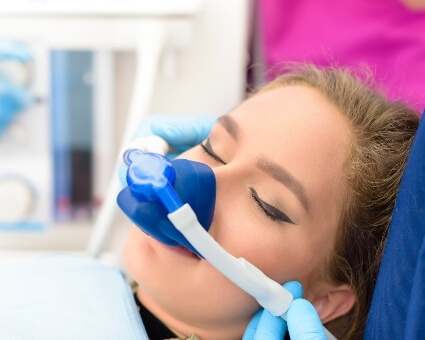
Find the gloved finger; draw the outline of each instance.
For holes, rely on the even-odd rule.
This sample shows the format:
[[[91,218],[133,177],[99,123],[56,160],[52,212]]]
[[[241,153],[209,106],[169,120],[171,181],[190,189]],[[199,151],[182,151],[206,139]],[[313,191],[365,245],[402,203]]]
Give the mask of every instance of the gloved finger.
[[[266,339],[277,339],[282,340],[286,331],[286,322],[280,317],[276,317],[274,316],[266,310],[260,309],[254,316],[249,323],[243,336],[243,340]],[[302,288],[301,284],[295,281],[292,281],[285,284],[284,288],[288,290],[293,294],[294,298],[300,298],[302,295]]]
[[[268,339],[273,339],[279,340],[283,339],[287,329],[287,325],[284,319],[280,317],[276,317],[266,310],[264,310],[262,314],[259,322],[257,326],[257,331],[255,335],[254,340]],[[302,287],[300,283],[296,281],[291,281],[284,284],[283,287],[289,291],[293,295],[294,299],[298,299],[302,297]]]
[[[295,300],[296,299],[302,298],[303,294],[303,290],[302,286],[299,282],[295,281],[290,281],[286,283],[282,286],[286,289],[293,295],[293,299]]]
[[[287,313],[288,328],[291,339],[310,340],[326,340],[326,336],[321,321],[317,312],[312,304],[306,300],[302,299],[298,299],[293,301]]]
[[[264,310],[262,314],[259,322],[257,326],[257,330],[254,336],[253,340],[261,340],[265,339],[274,340],[283,340],[287,329],[287,325],[284,319],[280,317],[276,317],[266,310]]]
[[[178,151],[185,151],[180,147],[187,148],[193,147],[198,144],[207,137],[217,118],[210,116],[182,116],[178,117],[162,117],[153,121],[151,126],[152,132],[158,136],[163,138],[171,145],[177,148]]]
[[[250,321],[244,333],[242,340],[253,340],[255,335],[256,330],[262,314],[263,313],[263,309],[261,309],[257,311],[254,316]]]

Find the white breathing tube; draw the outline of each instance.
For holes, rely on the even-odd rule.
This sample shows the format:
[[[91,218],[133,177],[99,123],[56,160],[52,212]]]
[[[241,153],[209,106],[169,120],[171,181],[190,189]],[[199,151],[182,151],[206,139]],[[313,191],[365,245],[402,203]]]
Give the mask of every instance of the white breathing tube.
[[[224,250],[210,235],[200,224],[195,213],[188,204],[184,204],[183,206],[167,216],[172,223],[184,236],[199,253],[219,271],[231,281],[243,290],[255,298],[262,307],[266,309],[275,316],[281,317],[286,321],[286,313],[293,300],[292,294],[278,283],[268,277],[259,269],[243,258],[236,258]],[[164,155],[169,149],[168,145],[162,138],[155,136],[149,136],[149,137],[137,139],[128,147],[120,153],[120,158],[123,162],[123,156],[128,149],[139,149],[144,152],[155,152]],[[325,334],[328,340],[336,340],[336,338],[324,327]]]

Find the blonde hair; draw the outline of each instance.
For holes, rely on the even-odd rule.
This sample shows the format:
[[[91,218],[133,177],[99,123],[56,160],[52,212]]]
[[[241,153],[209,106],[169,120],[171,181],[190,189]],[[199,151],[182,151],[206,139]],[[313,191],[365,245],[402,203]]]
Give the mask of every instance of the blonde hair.
[[[370,73],[364,78],[354,75],[351,70],[333,67],[319,68],[312,65],[290,65],[286,72],[261,89],[259,93],[290,85],[305,85],[317,90],[348,119],[352,132],[352,140],[345,166],[345,183],[348,193],[340,220],[333,253],[329,255],[323,275],[326,279],[335,284],[349,283],[356,297],[356,304],[348,314],[330,322],[325,326],[340,339],[361,339],[363,334],[391,218],[397,192],[403,171],[419,121],[419,113],[397,101],[389,101],[377,89],[372,87]]]

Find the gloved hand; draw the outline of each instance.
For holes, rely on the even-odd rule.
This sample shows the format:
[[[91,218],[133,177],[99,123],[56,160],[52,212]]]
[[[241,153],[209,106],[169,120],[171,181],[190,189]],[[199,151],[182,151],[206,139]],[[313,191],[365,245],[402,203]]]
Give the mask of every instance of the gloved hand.
[[[174,149],[174,153],[169,153],[168,157],[173,158],[179,154],[196,145],[206,138],[217,119],[216,117],[208,116],[175,116],[157,115],[149,118],[140,124],[135,134],[135,138],[148,136],[150,134],[156,135],[164,139]]]
[[[287,312],[287,323],[280,317],[275,317],[266,310],[260,309],[251,320],[243,336],[243,340],[283,340],[288,328],[291,340],[326,340],[326,338],[321,321],[314,307],[306,300],[302,299],[302,287],[297,281],[291,281],[282,286],[290,291],[295,298]]]
[[[291,305],[287,313],[287,323],[290,336],[292,340],[326,340],[327,338],[322,324],[318,314],[313,305],[308,301],[304,299],[296,299]]]
[[[172,158],[192,147],[198,144],[207,137],[210,131],[217,119],[216,117],[199,115],[197,116],[182,116],[160,115],[154,115],[143,120],[137,129],[133,139],[144,137],[154,134],[164,139],[169,144],[172,149],[167,155],[167,157]],[[127,186],[126,178],[126,168],[121,167],[119,171],[119,175],[122,186]]]

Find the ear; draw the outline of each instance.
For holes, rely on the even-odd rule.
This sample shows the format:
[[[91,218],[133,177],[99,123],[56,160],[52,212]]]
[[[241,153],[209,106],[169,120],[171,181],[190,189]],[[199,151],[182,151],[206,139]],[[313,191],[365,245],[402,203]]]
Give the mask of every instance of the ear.
[[[339,317],[348,313],[355,304],[356,299],[351,287],[347,283],[339,286],[331,286],[327,285],[318,291],[312,299],[310,300],[316,309],[318,313],[323,324],[324,324]]]

